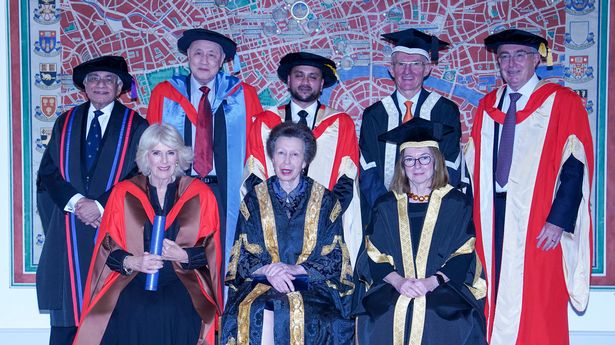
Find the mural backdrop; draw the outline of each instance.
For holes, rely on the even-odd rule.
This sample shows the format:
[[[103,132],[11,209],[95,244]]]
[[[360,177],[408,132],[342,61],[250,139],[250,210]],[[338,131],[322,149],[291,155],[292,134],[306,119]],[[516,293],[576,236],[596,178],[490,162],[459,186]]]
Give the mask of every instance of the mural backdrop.
[[[323,102],[350,113],[359,127],[363,109],[392,92],[395,88],[387,69],[392,47],[381,40],[381,34],[412,27],[434,34],[451,43],[425,84],[456,102],[461,110],[465,141],[472,123],[472,116],[480,98],[500,83],[495,57],[484,49],[482,41],[488,34],[507,28],[521,28],[547,37],[555,59],[554,68],[539,67],[539,75],[567,85],[583,97],[592,125],[597,153],[594,201],[594,253],[593,282],[595,286],[615,286],[615,275],[606,268],[615,266],[615,251],[607,249],[615,235],[615,229],[605,226],[606,195],[607,42],[609,2],[594,0],[456,0],[380,1],[358,0],[196,0],[190,1],[92,0],[9,0],[12,129],[13,285],[32,284],[44,238],[36,209],[35,190],[36,172],[56,117],[66,110],[84,101],[84,95],[72,84],[72,68],[83,61],[102,55],[113,54],[125,56],[138,84],[138,100],[122,99],[145,115],[150,92],[155,85],[173,75],[187,72],[185,56],[177,51],[176,41],[184,30],[202,26],[226,34],[238,43],[238,58],[224,67],[257,88],[263,106],[274,106],[288,101],[286,86],[277,78],[276,71],[280,57],[289,52],[303,50],[330,57],[336,62],[341,82],[323,93]]]

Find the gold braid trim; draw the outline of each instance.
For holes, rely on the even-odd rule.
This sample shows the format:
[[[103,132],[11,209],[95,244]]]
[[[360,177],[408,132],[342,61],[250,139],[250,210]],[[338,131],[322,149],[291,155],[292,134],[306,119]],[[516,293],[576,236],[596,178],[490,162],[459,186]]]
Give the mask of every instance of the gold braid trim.
[[[250,343],[249,335],[250,321],[250,312],[251,306],[254,300],[268,291],[271,287],[267,285],[259,283],[244,299],[239,305],[238,316],[238,324],[237,345],[249,345]]]
[[[242,201],[240,204],[240,211],[246,221],[249,220],[250,216],[250,213],[245,203],[245,202]]]
[[[337,201],[334,206],[330,214],[329,218],[332,223],[334,223],[337,218],[340,214],[342,209],[339,201]]]
[[[379,251],[377,247],[373,244],[368,236],[366,236],[366,249],[369,257],[373,262],[378,263],[389,263],[395,270],[395,265],[394,258],[390,255],[384,254]]]
[[[402,262],[405,278],[416,278],[414,263],[414,258],[410,233],[410,227],[409,218],[407,210],[407,198],[405,194],[399,194],[394,192],[397,202],[397,206],[399,226],[399,232],[402,255]],[[401,294],[396,304],[394,314],[394,324],[393,345],[403,345],[405,337],[405,326],[408,309],[411,299]]]
[[[260,183],[255,188],[256,193],[259,204],[259,208],[261,216],[261,224],[262,224],[264,240],[266,248],[270,255],[273,263],[276,263],[280,261],[279,254],[277,237],[275,221],[275,217],[273,213],[273,208],[270,197],[267,190],[267,183]]]
[[[393,334],[393,345],[404,345],[405,331],[405,323],[407,312],[411,299],[403,295],[400,295],[396,303],[394,311]]]
[[[452,253],[446,261],[447,262],[453,258],[457,256],[462,255],[470,254],[474,251],[475,247],[475,241],[476,241],[475,237],[473,237],[469,239],[460,247],[453,253]]]
[[[302,252],[297,260],[297,265],[305,262],[312,252],[316,245],[318,225],[322,203],[322,199],[324,195],[325,187],[317,183],[313,183],[313,185],[309,201],[307,206],[305,219],[303,245]]]
[[[228,272],[225,281],[230,281],[235,279],[237,270],[238,263],[242,247],[244,247],[250,254],[257,255],[262,253],[262,249],[261,246],[255,243],[252,244],[248,242],[247,234],[241,234],[234,244],[231,250],[231,257],[230,262],[228,268]]]
[[[476,264],[475,269],[475,273],[472,285],[465,284],[476,299],[479,300],[486,297],[487,288],[486,285],[486,281],[481,277],[482,269],[482,265],[477,255],[475,253],[476,259],[475,257]]]
[[[325,256],[329,254],[338,246],[339,246],[342,253],[342,265],[340,275],[340,282],[346,286],[350,287],[350,291],[341,292],[340,295],[341,297],[351,294],[354,290],[355,285],[352,279],[352,267],[350,261],[350,257],[348,249],[343,241],[341,236],[335,235],[333,239],[332,243],[323,247],[321,251],[321,256]],[[338,287],[327,279],[326,284],[333,289],[338,290]]]
[[[302,297],[300,292],[294,291],[296,292],[291,292],[286,295],[289,301],[290,325],[290,345],[304,345],[304,305]]]

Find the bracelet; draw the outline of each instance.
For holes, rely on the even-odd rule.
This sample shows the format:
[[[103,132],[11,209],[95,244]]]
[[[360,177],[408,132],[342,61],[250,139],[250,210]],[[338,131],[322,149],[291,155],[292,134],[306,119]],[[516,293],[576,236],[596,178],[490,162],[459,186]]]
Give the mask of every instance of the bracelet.
[[[435,273],[434,276],[436,277],[438,284],[438,286],[444,285],[446,283],[444,277],[439,273]]]
[[[126,260],[130,255],[125,256],[125,257],[122,262],[122,269],[124,274],[128,276],[132,274],[133,273],[133,269],[127,268],[126,265]]]

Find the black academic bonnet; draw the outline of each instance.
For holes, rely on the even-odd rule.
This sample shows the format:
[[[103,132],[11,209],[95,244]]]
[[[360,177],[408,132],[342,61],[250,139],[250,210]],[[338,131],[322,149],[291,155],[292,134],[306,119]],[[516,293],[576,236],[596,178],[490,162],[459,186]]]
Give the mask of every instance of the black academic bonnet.
[[[85,62],[77,66],[73,70],[73,83],[79,88],[83,90],[84,88],[84,80],[87,75],[92,72],[103,71],[116,74],[123,82],[122,88],[122,92],[125,92],[131,89],[133,78],[129,73],[127,64],[124,58],[120,56],[112,56],[102,56]]]
[[[177,42],[179,51],[183,54],[187,56],[187,51],[193,41],[202,40],[210,41],[219,44],[222,48],[225,55],[225,61],[229,61],[235,57],[237,45],[233,40],[217,32],[200,28],[185,30]]]
[[[293,53],[290,53],[284,56],[280,61],[277,71],[278,76],[285,84],[289,74],[293,67],[303,65],[312,66],[320,69],[322,73],[324,81],[324,88],[328,88],[336,83],[338,79],[337,75],[335,62],[329,59],[319,55],[305,52],[297,52]]]

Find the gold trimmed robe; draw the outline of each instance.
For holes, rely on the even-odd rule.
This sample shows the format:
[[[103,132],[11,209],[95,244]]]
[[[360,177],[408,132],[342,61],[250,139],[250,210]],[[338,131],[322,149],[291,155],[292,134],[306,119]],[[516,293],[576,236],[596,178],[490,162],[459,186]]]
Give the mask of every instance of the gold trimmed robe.
[[[463,194],[449,186],[433,191],[425,215],[410,211],[407,195],[390,192],[377,200],[366,234],[365,248],[360,255],[356,272],[368,290],[358,288],[355,310],[360,316],[358,336],[359,344],[485,344],[483,311],[485,290],[484,281],[481,277],[482,270],[474,250],[474,240],[471,219],[471,207]],[[441,270],[451,280],[424,296],[412,299],[399,294],[393,286],[383,280],[393,270],[406,278],[419,279],[429,277]],[[411,231],[411,217],[424,216],[422,228]]]
[[[306,185],[303,196],[296,209],[289,217],[275,195],[272,183],[272,178],[259,184],[247,194],[241,205],[235,243],[232,250],[226,281],[229,293],[222,324],[222,344],[261,344],[263,312],[265,308],[273,310],[275,321],[274,331],[276,344],[351,344],[354,333],[354,322],[348,318],[353,290],[352,275],[348,251],[343,241],[339,203],[326,188],[305,176]],[[255,283],[252,273],[260,267],[276,262],[302,265],[307,273],[307,288],[286,294],[279,293],[266,283]],[[299,283],[294,286],[299,290]]]

